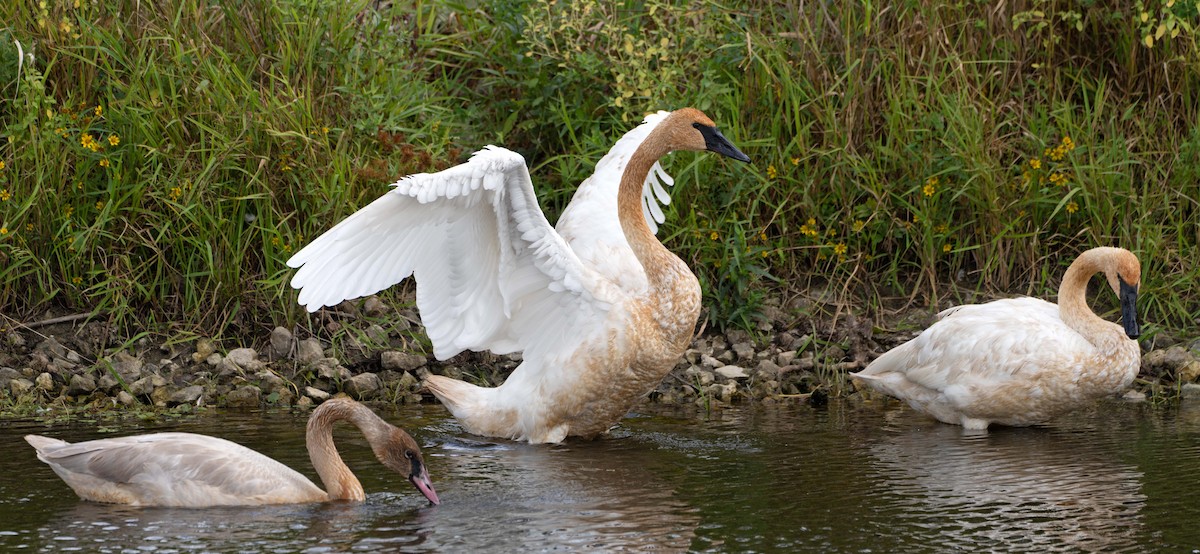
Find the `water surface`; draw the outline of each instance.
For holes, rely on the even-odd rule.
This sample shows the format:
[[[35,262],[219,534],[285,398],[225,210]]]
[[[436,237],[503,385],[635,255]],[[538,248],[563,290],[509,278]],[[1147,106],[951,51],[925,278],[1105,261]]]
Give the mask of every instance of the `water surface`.
[[[31,431],[72,441],[156,431],[189,431],[221,436],[253,447],[315,478],[303,447],[304,414],[283,411],[260,413],[217,411],[183,421],[95,425],[87,422],[50,426],[22,421],[0,421],[0,545],[0,551],[173,552],[508,551],[601,551],[605,550],[716,551],[1108,551],[1183,550],[1200,549],[1200,405],[1166,409],[1111,401],[1046,427],[973,433],[933,422],[898,405],[861,408],[839,403],[817,408],[795,403],[754,404],[713,411],[646,405],[628,417],[607,439],[540,447],[468,436],[438,405],[381,409],[381,416],[411,432],[422,445],[442,506],[430,506],[405,479],[377,465],[360,435],[347,426],[336,433],[341,451],[368,491],[367,502],[243,508],[191,509],[132,508],[81,502],[20,438]]]

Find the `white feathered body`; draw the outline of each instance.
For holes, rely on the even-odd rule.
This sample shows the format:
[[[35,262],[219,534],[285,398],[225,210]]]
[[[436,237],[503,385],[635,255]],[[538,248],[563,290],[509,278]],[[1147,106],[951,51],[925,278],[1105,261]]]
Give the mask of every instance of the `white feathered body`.
[[[1035,298],[1015,298],[953,308],[939,314],[939,320],[915,338],[883,354],[855,376],[872,388],[901,399],[942,421],[970,428],[986,428],[989,422],[1019,427],[1045,422],[1054,416],[1128,389],[1140,367],[1140,352],[1137,342],[1125,337],[1120,325],[1104,322],[1109,332],[1089,340],[1062,320],[1058,305]]]
[[[82,499],[99,502],[145,506],[188,507],[226,506],[318,502],[327,500],[327,494],[301,474],[282,464],[253,450],[227,440],[203,435],[169,432],[72,443],[32,434],[25,439],[37,450],[38,458],[49,465]]]
[[[438,173],[408,176],[395,184],[394,189],[346,219],[298,252],[287,264],[298,268],[291,285],[300,289],[299,301],[311,310],[382,290],[412,275],[416,282],[416,303],[438,359],[447,359],[463,351],[522,352],[522,362],[500,387],[484,388],[439,376],[430,376],[425,384],[472,433],[538,442],[557,442],[568,436],[596,436],[621,418],[636,399],[653,388],[672,367],[690,339],[700,308],[700,285],[683,262],[673,255],[661,260],[674,283],[669,294],[651,297],[646,271],[633,252],[617,218],[619,183],[632,154],[668,113],[660,111],[619,140],[580,188],[554,228],[541,212],[523,157],[502,148],[488,146],[463,164]],[[673,183],[655,162],[644,184],[642,203],[644,215],[652,230],[664,217],[659,203],[670,202],[663,185]]]

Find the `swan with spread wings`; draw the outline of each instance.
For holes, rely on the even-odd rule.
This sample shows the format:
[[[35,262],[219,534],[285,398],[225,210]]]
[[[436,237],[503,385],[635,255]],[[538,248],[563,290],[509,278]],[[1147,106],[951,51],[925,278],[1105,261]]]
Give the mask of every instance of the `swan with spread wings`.
[[[471,433],[539,443],[561,441],[568,436],[594,437],[605,432],[664,377],[690,342],[702,303],[699,283],[686,264],[656,239],[657,224],[665,220],[659,203],[670,202],[663,185],[673,183],[657,162],[675,150],[710,151],[747,163],[750,159],[727,140],[706,115],[692,107],[649,115],[644,123],[622,137],[580,186],[555,228],[550,225],[538,204],[524,159],[516,153],[491,145],[473,155],[468,162],[437,173],[412,175],[398,181],[393,189],[314,240],[287,262],[298,269],[290,284],[300,290],[298,301],[311,311],[382,290],[412,275],[416,281],[416,303],[438,359],[447,359],[463,351],[522,352],[522,362],[502,385],[491,389],[433,374],[426,379],[426,386]]]

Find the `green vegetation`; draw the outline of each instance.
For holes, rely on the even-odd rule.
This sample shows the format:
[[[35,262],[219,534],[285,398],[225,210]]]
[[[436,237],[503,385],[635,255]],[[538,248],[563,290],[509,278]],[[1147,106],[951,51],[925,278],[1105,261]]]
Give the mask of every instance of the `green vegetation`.
[[[364,0],[96,1],[18,0],[0,11],[0,313],[21,319],[48,309],[93,314],[128,332],[262,337],[271,325],[301,320],[284,262],[295,249],[378,195],[401,174],[445,168],[486,143],[503,144],[526,155],[551,222],[606,149],[648,111],[693,105],[706,111],[754,161],[753,167],[693,154],[676,154],[667,166],[678,181],[663,237],[701,276],[712,326],[752,326],[768,295],[792,296],[818,286],[840,303],[873,314],[897,298],[927,305],[1013,292],[1053,297],[1053,285],[1076,253],[1094,245],[1123,245],[1141,255],[1145,274],[1142,296],[1147,331],[1188,336],[1199,313],[1196,254],[1200,235],[1200,54],[1197,0],[957,2],[931,6],[921,2],[565,2],[513,0],[467,5],[451,2],[372,2]]]

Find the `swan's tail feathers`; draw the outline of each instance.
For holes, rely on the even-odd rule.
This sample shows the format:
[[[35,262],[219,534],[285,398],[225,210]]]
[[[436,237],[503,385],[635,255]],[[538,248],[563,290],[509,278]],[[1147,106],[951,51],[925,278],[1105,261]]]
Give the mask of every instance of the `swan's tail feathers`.
[[[55,447],[65,446],[69,443],[61,440],[38,435],[25,435],[25,440],[38,451],[39,456],[48,449]]]
[[[483,388],[460,380],[438,375],[428,375],[425,380],[425,387],[437,397],[458,420],[464,420],[476,410],[481,399]]]

